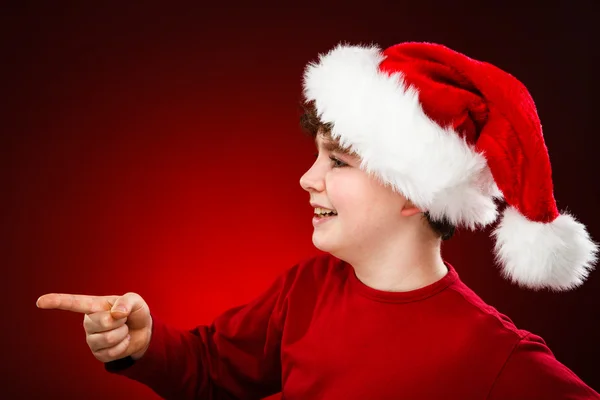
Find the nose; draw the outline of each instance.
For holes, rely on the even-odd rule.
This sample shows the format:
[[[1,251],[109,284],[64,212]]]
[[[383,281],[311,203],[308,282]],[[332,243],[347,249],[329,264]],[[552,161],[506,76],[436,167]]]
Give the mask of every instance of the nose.
[[[325,188],[325,183],[323,171],[319,171],[318,162],[316,161],[302,176],[300,179],[300,184],[302,188],[308,192],[322,192]]]

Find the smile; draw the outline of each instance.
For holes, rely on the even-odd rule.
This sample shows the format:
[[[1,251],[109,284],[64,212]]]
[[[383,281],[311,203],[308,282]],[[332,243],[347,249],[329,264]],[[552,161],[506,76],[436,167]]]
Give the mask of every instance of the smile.
[[[337,217],[337,214],[329,215],[325,215],[315,214],[312,220],[312,223],[314,227],[320,226],[328,221],[332,220]]]

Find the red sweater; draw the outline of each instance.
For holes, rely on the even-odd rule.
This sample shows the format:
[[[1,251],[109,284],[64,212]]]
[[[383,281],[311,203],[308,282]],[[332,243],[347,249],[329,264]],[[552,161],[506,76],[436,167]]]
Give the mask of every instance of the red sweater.
[[[329,255],[322,255],[296,265],[280,276],[268,290],[250,303],[226,311],[209,326],[199,326],[190,331],[173,329],[153,315],[153,334],[147,353],[137,362],[125,359],[106,364],[106,369],[143,383],[166,399],[257,399],[282,391],[282,400],[444,399],[528,399],[600,399],[599,395],[556,359],[540,337],[515,327],[509,319],[484,302],[462,282],[453,267],[447,264],[450,273],[436,283],[411,292],[384,292],[370,288],[357,279],[352,266]]]

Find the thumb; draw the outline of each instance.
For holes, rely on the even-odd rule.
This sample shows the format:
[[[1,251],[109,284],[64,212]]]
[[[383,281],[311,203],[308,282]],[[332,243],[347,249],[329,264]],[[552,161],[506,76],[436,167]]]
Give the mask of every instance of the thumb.
[[[120,319],[128,316],[130,312],[130,305],[129,308],[127,303],[126,305],[126,300],[123,295],[122,297],[121,295],[115,302],[111,308],[110,312],[112,317],[115,319]]]
[[[148,323],[149,317],[149,310],[147,304],[139,294],[131,292],[129,292],[117,298],[116,298],[110,309],[111,316],[116,319],[128,318],[127,322],[130,327],[143,327]]]

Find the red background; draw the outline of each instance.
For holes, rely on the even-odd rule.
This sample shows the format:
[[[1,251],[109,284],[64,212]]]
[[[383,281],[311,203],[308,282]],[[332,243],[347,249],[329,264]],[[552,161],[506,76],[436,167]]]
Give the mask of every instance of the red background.
[[[2,352],[0,398],[158,398],[150,389],[121,377],[109,375],[90,352],[85,341],[81,314],[36,309],[34,300],[48,291],[105,295],[140,292],[154,312],[181,329],[208,323],[224,310],[252,299],[268,286],[279,273],[316,252],[312,244],[309,199],[297,182],[312,161],[313,145],[298,128],[301,75],[306,63],[341,41],[389,45],[410,40],[439,42],[505,69],[523,81],[535,98],[554,169],[555,192],[560,210],[567,208],[586,224],[593,238],[600,240],[596,148],[593,144],[591,71],[592,19],[591,2],[564,6],[483,8],[404,4],[393,6],[371,1],[359,6],[242,6],[181,8],[143,5],[35,5],[20,1],[4,7],[0,23],[3,109],[2,127],[0,243],[4,309],[1,333]],[[564,294],[536,293],[519,289],[502,280],[492,264],[490,232],[462,232],[444,246],[444,257],[456,267],[463,280],[485,300],[526,329],[543,336],[557,357],[596,390],[600,390],[600,376],[594,363],[600,356],[598,316],[600,273],[594,272],[583,288]]]

